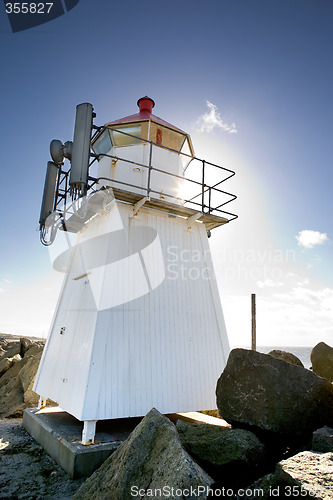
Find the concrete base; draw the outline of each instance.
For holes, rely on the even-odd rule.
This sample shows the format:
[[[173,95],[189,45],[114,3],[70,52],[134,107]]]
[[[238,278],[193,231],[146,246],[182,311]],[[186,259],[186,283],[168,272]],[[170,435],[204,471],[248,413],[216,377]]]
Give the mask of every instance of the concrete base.
[[[57,406],[43,409],[32,408],[24,410],[23,419],[23,426],[30,434],[61,467],[74,479],[80,477],[88,477],[108,458],[129,435],[142,419],[141,417],[97,421],[95,443],[87,445],[81,445],[83,423]],[[174,422],[180,418],[190,422],[203,423],[208,423],[212,425],[224,426],[229,425],[223,420],[195,412],[166,415]]]
[[[23,426],[30,434],[45,450],[72,478],[85,477],[89,476],[109,457],[128,436],[141,420],[140,418],[117,419],[97,422],[95,443],[85,446],[80,443],[82,435],[83,423],[58,407],[40,409],[34,408],[24,410],[23,419]]]

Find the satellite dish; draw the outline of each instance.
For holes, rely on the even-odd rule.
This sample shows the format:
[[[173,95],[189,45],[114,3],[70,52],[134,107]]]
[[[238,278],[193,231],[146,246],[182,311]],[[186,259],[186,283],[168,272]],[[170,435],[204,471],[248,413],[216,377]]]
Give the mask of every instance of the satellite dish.
[[[59,164],[63,162],[64,158],[64,146],[60,140],[52,140],[50,144],[50,153],[53,160],[56,164]]]
[[[50,153],[53,160],[56,164],[59,164],[63,162],[64,158],[67,158],[71,160],[73,143],[71,142],[73,141],[68,141],[64,144],[59,140],[52,140],[50,144]]]

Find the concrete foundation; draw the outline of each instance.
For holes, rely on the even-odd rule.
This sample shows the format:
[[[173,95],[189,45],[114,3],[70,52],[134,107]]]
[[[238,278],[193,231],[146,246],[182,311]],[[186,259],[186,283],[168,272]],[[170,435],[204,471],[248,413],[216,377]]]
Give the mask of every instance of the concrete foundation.
[[[25,410],[23,416],[23,426],[30,434],[61,467],[74,479],[80,477],[88,477],[108,458],[129,435],[142,418],[131,418],[107,420],[102,420],[97,422],[94,444],[81,445],[82,432],[84,423],[58,407],[40,409],[32,408]],[[229,425],[223,420],[195,412],[166,415],[174,422],[180,418],[190,422],[205,423],[222,426]]]
[[[117,419],[97,422],[95,443],[85,446],[80,443],[82,437],[83,423],[58,407],[39,410],[35,408],[25,410],[23,416],[23,426],[29,433],[62,468],[73,478],[90,476],[118,447],[129,435],[142,418]]]

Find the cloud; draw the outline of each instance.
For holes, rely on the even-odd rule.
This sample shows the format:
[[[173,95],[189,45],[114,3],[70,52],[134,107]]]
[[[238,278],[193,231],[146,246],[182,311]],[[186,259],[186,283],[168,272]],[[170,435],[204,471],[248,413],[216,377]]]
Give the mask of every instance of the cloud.
[[[3,283],[7,284],[11,284],[14,282],[5,278],[2,279]]]
[[[295,287],[288,293],[280,294],[276,294],[276,298],[289,302],[290,304],[295,303],[302,303],[310,308],[319,306],[327,310],[332,310],[333,314],[333,289],[327,288],[316,290],[304,287],[300,285]]]
[[[270,279],[267,279],[263,281],[257,281],[257,284],[259,288],[264,288],[268,287],[269,288],[273,288],[283,286],[283,283],[281,282],[277,282]]]
[[[308,286],[297,286],[284,293],[275,293],[269,297],[257,297],[257,313],[258,337],[262,338],[261,345],[295,345],[312,346],[321,341],[331,344],[332,340],[333,306],[333,288],[312,289]]]
[[[319,231],[307,230],[302,230],[304,231],[300,231],[296,237],[299,246],[306,248],[312,248],[316,245],[320,245],[324,243],[328,240],[327,234],[325,233],[320,233]]]
[[[211,101],[206,101],[209,111],[200,116],[197,121],[197,130],[200,132],[210,132],[217,127],[229,133],[237,133],[236,125],[234,122],[230,125],[224,122],[220,114],[217,109],[217,106],[210,102]]]
[[[332,346],[333,302],[333,288],[324,287],[317,289],[312,288],[306,280],[282,292],[275,288],[267,289],[272,292],[268,295],[264,294],[267,290],[263,290],[256,296],[257,314],[257,346],[290,346],[313,346],[322,341]],[[251,338],[251,299],[249,294],[245,296],[235,296],[221,295],[226,325],[231,347],[250,346]]]

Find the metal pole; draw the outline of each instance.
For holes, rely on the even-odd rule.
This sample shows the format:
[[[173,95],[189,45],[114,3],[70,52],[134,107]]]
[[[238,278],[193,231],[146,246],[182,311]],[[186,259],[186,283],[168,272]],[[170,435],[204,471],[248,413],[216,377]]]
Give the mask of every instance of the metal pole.
[[[151,186],[151,180],[152,162],[152,148],[153,144],[151,140],[150,142],[149,161],[148,171],[147,188],[147,196],[148,200],[150,199],[150,195],[151,189],[150,184]]]
[[[255,294],[251,294],[251,314],[252,318],[251,331],[251,350],[257,351],[256,350],[256,296]]]
[[[205,208],[205,198],[204,200],[205,192],[205,160],[202,160],[202,213],[205,213],[204,206]]]

